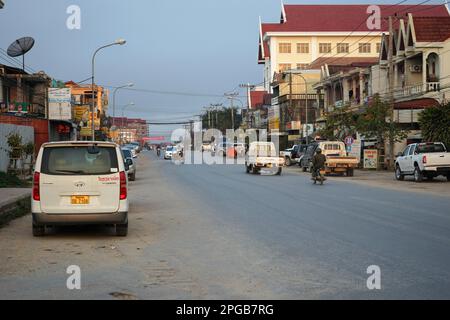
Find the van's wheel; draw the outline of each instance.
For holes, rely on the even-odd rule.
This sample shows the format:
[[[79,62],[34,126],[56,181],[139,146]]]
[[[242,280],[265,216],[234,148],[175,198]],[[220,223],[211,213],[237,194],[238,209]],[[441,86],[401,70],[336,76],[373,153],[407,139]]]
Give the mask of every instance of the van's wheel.
[[[124,237],[127,236],[128,232],[128,222],[125,224],[116,224],[116,235],[120,237]]]
[[[130,177],[130,181],[135,181],[136,179],[136,173],[134,172]]]
[[[307,172],[307,167],[302,166],[302,172],[305,172],[303,173]]]
[[[252,173],[254,174],[258,174],[259,173],[259,169],[255,166],[253,166],[252,169]]]
[[[348,170],[347,168],[347,174],[346,172],[347,177],[353,177],[354,175],[354,170],[353,168],[349,168]]]
[[[276,174],[276,175],[281,176],[282,172],[282,168],[280,168],[282,167],[278,168],[278,170]]]
[[[404,179],[404,175],[403,175],[399,165],[397,165],[396,168],[395,172],[395,176],[396,180],[401,181],[405,180]]]
[[[418,166],[416,166],[414,172],[414,178],[415,182],[422,182],[423,180],[423,175]]]
[[[32,228],[33,236],[36,237],[40,237],[45,236],[45,225],[37,225],[33,223]]]
[[[291,159],[289,157],[285,157],[285,162],[286,166],[291,166],[292,162],[291,164]]]
[[[251,171],[251,167],[246,164],[245,167],[246,165],[246,172],[248,175]]]

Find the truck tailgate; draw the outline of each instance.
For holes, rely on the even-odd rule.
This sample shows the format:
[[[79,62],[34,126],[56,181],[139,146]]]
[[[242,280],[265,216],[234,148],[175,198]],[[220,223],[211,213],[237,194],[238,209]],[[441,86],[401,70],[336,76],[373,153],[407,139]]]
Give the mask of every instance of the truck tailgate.
[[[426,157],[426,162],[425,166],[427,167],[431,166],[432,167],[450,167],[450,153],[428,153],[423,155]]]

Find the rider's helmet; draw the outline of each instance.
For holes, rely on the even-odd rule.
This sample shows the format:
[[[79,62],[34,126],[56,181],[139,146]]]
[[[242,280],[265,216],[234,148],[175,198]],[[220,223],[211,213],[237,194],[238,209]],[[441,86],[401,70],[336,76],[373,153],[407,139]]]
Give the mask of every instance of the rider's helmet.
[[[321,148],[317,148],[316,153],[321,154],[322,152]]]

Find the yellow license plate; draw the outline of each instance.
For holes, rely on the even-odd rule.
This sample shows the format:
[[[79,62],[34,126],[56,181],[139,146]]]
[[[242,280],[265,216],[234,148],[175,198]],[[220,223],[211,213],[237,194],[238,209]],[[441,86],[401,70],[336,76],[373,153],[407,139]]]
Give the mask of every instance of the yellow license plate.
[[[71,204],[74,205],[85,205],[89,204],[90,197],[88,196],[72,196],[71,199]]]

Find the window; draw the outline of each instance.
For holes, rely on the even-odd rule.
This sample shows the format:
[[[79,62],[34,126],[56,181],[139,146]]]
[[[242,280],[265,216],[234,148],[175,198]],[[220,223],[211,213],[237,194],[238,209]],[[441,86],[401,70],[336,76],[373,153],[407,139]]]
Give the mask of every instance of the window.
[[[341,150],[341,148],[340,144],[325,144],[324,146],[324,150],[331,151],[336,151]]]
[[[409,154],[407,155],[413,155],[416,148],[416,146],[415,145],[411,146],[411,147],[409,151]]]
[[[297,53],[308,54],[309,52],[309,44],[307,43],[297,43]]]
[[[407,156],[409,152],[410,148],[410,146],[408,146],[403,152],[403,156]]]
[[[289,43],[279,43],[279,53],[291,53],[291,44]]]
[[[376,46],[376,52],[379,53],[380,53],[381,49],[381,43],[377,43]]]
[[[359,53],[370,53],[371,51],[371,44],[369,43],[359,43]]]
[[[331,53],[331,43],[319,43],[319,53]]]
[[[337,53],[349,53],[349,44],[347,43],[339,43],[337,46]]]
[[[287,71],[287,70],[291,69],[291,64],[280,64],[279,66],[279,70],[280,72]]]
[[[307,69],[308,65],[309,64],[300,63],[298,64],[297,65],[297,69]]]
[[[418,154],[429,153],[445,153],[446,151],[444,145],[440,144],[419,144],[417,147],[417,152]]]
[[[42,173],[52,175],[91,175],[112,174],[114,168],[118,173],[118,161],[115,148],[111,147],[98,147],[97,153],[90,152],[88,146],[80,146],[78,147],[50,147],[44,149],[42,165]]]

